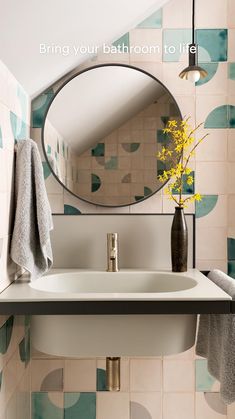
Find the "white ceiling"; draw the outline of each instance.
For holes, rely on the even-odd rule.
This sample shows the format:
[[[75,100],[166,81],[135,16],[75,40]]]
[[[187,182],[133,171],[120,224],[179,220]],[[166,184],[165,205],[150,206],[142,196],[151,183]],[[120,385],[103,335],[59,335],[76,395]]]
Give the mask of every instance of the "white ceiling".
[[[79,154],[86,150],[103,139],[113,131],[165,94],[165,88],[150,77],[140,71],[126,67],[112,66],[101,67],[90,70],[76,77],[65,86],[58,94],[54,100],[48,112],[47,119],[62,136],[67,143]]]
[[[70,54],[66,56],[59,54],[40,54],[40,44],[55,45],[69,45],[72,49],[73,45],[100,45],[114,41],[162,6],[167,0],[77,0],[0,0],[0,58],[7,66],[29,94],[34,96],[60,77],[89,57],[85,55],[78,55]]]

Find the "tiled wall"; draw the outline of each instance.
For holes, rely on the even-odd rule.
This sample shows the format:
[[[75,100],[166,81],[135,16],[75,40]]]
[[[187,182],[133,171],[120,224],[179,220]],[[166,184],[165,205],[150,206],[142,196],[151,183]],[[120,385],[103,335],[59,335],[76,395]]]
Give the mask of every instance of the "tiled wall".
[[[14,205],[13,201],[14,189],[14,144],[15,140],[23,139],[29,134],[29,99],[25,92],[5,66],[0,61],[0,291],[7,287],[14,277],[17,270],[15,264],[9,259],[9,247],[12,230],[12,220],[14,212]],[[30,385],[29,362],[29,332],[28,319],[23,316],[0,316],[0,419],[30,419]]]
[[[190,206],[187,211],[195,211],[197,219],[197,268],[204,269],[221,268],[235,277],[235,229],[233,212],[235,203],[234,199],[235,161],[234,149],[235,117],[235,71],[234,40],[235,32],[233,19],[234,7],[232,1],[210,0],[205,3],[199,1],[197,5],[197,38],[200,45],[200,64],[208,70],[208,77],[194,85],[180,79],[177,74],[187,65],[187,53],[179,51],[179,47],[190,41],[190,3],[186,0],[171,0],[162,10],[155,13],[136,28],[123,36],[115,45],[122,44],[128,47],[159,45],[159,52],[155,54],[139,54],[135,52],[114,54],[100,54],[74,72],[91,65],[108,62],[116,62],[134,65],[151,73],[166,85],[174,96],[183,115],[191,117],[191,124],[206,122],[200,133],[209,132],[210,135],[203,144],[199,147],[192,165],[195,170],[196,190],[204,195],[202,202]],[[88,204],[69,194],[50,175],[45,179],[53,212],[71,214],[102,212],[128,212],[133,213],[174,212],[174,205],[161,191],[148,199],[132,206],[112,209]],[[32,136],[40,143],[42,122],[48,102],[64,80],[53,86],[33,101]],[[227,254],[227,246],[229,251],[229,260]]]
[[[197,29],[197,38],[200,44],[200,61],[210,74],[206,79],[195,86],[178,78],[178,74],[187,64],[187,54],[181,54],[178,48],[179,42],[185,43],[190,40],[191,8],[189,0],[171,0],[162,10],[157,12],[122,37],[121,42],[128,46],[160,45],[160,53],[152,54],[122,53],[114,55],[101,54],[83,67],[105,62],[117,62],[134,65],[151,73],[165,84],[174,96],[183,115],[190,115],[192,124],[205,121],[205,126],[200,133],[209,132],[210,136],[198,149],[193,165],[196,179],[196,190],[204,195],[202,202],[196,205],[197,268],[202,269],[220,268],[226,272],[228,264],[230,275],[235,276],[235,223],[234,219],[235,201],[235,114],[235,4],[233,0],[198,0],[196,21]],[[33,378],[42,370],[41,379],[32,385],[33,419],[55,418],[114,419],[233,419],[235,415],[235,405],[226,408],[219,399],[218,385],[208,373],[205,359],[195,359],[193,350],[175,357],[166,357],[162,359],[127,359],[123,360],[122,381],[122,391],[118,393],[108,393],[104,391],[104,360],[43,360],[33,359]],[[56,182],[52,176],[48,176],[46,183],[53,211],[59,213],[129,212],[133,213],[170,212],[174,211],[174,206],[161,191],[145,201],[129,207],[109,209],[87,204],[69,194]],[[60,85],[59,82],[33,102],[33,138],[40,143],[41,127],[47,103]],[[177,47],[171,54],[163,49],[164,44]],[[195,211],[192,206],[186,211]]]
[[[0,316],[0,419],[30,419],[30,341],[29,319],[25,316]]]

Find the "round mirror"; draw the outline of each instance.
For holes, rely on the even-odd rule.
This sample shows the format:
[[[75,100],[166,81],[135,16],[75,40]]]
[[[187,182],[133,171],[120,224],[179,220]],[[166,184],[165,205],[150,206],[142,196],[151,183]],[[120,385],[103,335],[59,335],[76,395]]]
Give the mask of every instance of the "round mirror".
[[[157,154],[165,144],[169,143],[170,139],[162,132],[169,119],[181,119],[181,114],[176,102],[166,87],[150,74],[134,67],[116,64],[107,64],[93,67],[81,72],[63,85],[53,99],[47,113],[43,129],[43,146],[46,158],[51,170],[61,184],[70,192],[79,198],[96,205],[109,206],[121,206],[130,205],[145,199],[159,190],[164,185],[156,178],[165,168],[163,163],[157,159]]]

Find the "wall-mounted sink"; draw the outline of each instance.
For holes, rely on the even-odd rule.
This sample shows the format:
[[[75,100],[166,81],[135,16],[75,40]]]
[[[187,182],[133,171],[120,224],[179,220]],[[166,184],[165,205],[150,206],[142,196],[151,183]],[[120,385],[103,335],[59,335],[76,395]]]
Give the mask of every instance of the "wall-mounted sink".
[[[32,342],[36,349],[43,352],[60,356],[74,357],[93,356],[155,356],[172,354],[182,352],[192,347],[195,341],[196,325],[197,314],[162,314],[134,314],[96,315],[87,313],[86,315],[32,315]],[[126,306],[134,302],[166,302],[190,300],[203,298],[214,293],[215,299],[226,299],[225,294],[218,288],[197,270],[192,270],[181,274],[164,271],[123,270],[113,273],[101,271],[79,270],[56,270],[48,275],[29,284],[34,295],[46,301],[77,301],[77,304],[94,301],[98,305],[108,301],[114,303],[120,301],[125,302]]]

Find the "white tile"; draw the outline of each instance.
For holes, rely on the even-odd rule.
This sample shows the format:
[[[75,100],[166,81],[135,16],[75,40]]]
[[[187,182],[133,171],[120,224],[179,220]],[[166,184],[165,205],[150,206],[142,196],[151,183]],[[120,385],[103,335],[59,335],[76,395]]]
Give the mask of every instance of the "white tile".
[[[193,392],[195,389],[195,379],[194,374],[195,366],[193,360],[189,361],[183,360],[182,361],[178,360],[163,360],[163,392]]]
[[[218,393],[196,393],[196,412],[195,419],[225,419],[227,418],[226,411],[226,407],[223,403],[220,398],[220,394]]]
[[[197,133],[201,136],[197,136],[198,139],[203,137],[204,135],[209,134],[199,145],[196,150],[196,161],[227,161],[228,154],[227,150],[228,144],[228,130],[224,129],[201,129]]]
[[[132,392],[139,391],[161,391],[162,368],[162,364],[161,360],[157,359],[131,359],[130,364],[130,389]]]
[[[147,417],[151,417],[151,419],[160,419],[162,414],[162,400],[161,394],[160,392],[156,392],[152,393],[148,392],[150,393],[131,393],[130,396],[131,400],[131,404],[130,419],[141,419],[143,416],[147,418]]]
[[[196,220],[197,224],[197,228],[210,227],[227,227],[228,219],[228,199],[227,195],[220,195],[219,194],[217,203],[213,210],[207,215]]]
[[[162,29],[144,29],[134,29],[130,31],[130,47],[136,48],[136,52],[130,52],[130,63],[138,61],[140,62],[144,61],[151,62],[154,55],[154,62],[162,62]],[[143,53],[137,53],[137,51],[141,49],[139,48],[143,48]],[[153,53],[152,50],[150,50],[151,47],[156,48]],[[146,51],[151,51],[150,54]]]
[[[96,394],[97,400],[96,405],[97,411],[96,415],[96,419],[130,419],[130,410],[129,393],[122,393],[98,392]]]
[[[165,393],[163,397],[163,419],[194,419],[194,394],[192,393]]]
[[[228,186],[227,183],[227,163],[223,162],[196,162],[196,171],[195,175],[196,181],[196,187],[197,191],[201,194],[216,194],[214,195],[220,194],[222,195],[227,193]],[[233,184],[232,187],[233,189]]]
[[[48,198],[50,203],[52,213],[56,214],[60,213],[63,214],[64,212],[64,200],[63,193],[59,193],[61,194],[48,194]]]
[[[226,259],[227,255],[227,229],[222,227],[204,227],[197,229],[196,244],[196,252],[198,260],[222,260]]]
[[[64,381],[64,391],[73,391],[77,392],[84,391],[82,392],[96,391],[96,360],[87,360],[83,359],[81,360],[65,360]]]
[[[206,2],[203,0],[197,0],[196,5],[196,28],[227,28],[227,2],[223,0],[207,0]]]

